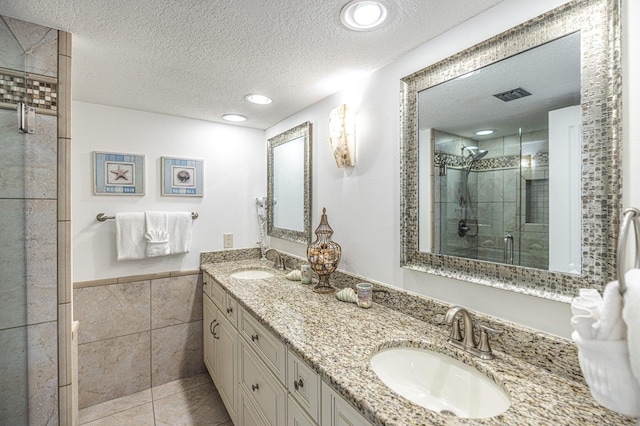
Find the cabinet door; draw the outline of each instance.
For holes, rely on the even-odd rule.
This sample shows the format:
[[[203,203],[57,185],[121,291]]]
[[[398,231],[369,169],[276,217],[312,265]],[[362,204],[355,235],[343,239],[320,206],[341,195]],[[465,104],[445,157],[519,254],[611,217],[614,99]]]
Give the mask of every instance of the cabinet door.
[[[306,413],[289,394],[287,408],[287,426],[317,426],[317,423],[309,417]]]
[[[288,379],[287,388],[293,397],[315,422],[320,422],[320,403],[321,381],[319,375],[302,361],[302,360],[290,350],[287,357],[288,373]]]
[[[322,386],[322,426],[366,426],[370,424],[363,416],[350,405],[338,394],[325,383],[323,381]]]
[[[237,365],[237,344],[238,338],[237,331],[225,317],[223,314],[218,311],[218,316],[220,325],[216,330],[217,339],[215,349],[216,373],[217,375],[215,383],[221,397],[232,420],[236,423],[238,382]]]
[[[254,403],[262,417],[270,426],[281,426],[286,424],[286,400],[287,396],[286,391],[272,373],[258,357],[253,350],[244,339],[239,339],[240,364],[239,373],[240,374],[239,381],[241,390]]]
[[[215,362],[215,352],[216,340],[214,337],[214,333],[218,327],[216,327],[217,321],[217,309],[209,297],[205,294],[203,294],[203,341],[204,363],[212,379],[215,380],[217,374]]]
[[[268,422],[259,414],[259,410],[242,389],[239,393],[238,416],[238,426],[269,426]]]

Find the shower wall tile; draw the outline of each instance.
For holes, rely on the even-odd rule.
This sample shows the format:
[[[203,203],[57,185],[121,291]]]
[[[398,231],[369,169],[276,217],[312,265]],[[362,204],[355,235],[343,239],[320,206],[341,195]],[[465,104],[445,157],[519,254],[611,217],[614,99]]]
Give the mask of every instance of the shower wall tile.
[[[25,194],[25,140],[25,135],[17,132],[17,126],[16,111],[0,109],[0,130],[3,140],[3,151],[0,157],[0,198],[24,198]]]
[[[202,274],[188,276],[160,279],[151,281],[151,325],[152,329],[174,325],[188,323],[202,319],[203,310],[202,305]]]
[[[158,386],[182,378],[206,372],[203,359],[202,341],[203,337],[202,321],[196,321],[187,324],[183,324],[152,330],[151,356],[152,360],[152,386]]]
[[[0,250],[0,269],[2,273],[2,279],[0,279],[0,326],[2,329],[26,325],[27,321],[27,294],[25,281],[26,273],[26,267],[23,256],[26,250],[25,231],[25,219],[24,215],[26,200],[14,200],[0,199],[0,210],[2,214],[0,218],[0,232],[4,246],[11,249]]]
[[[137,282],[75,289],[74,296],[74,319],[79,321],[82,325],[79,334],[79,343],[83,344],[129,334],[142,332],[150,330],[150,281],[141,281]]]
[[[58,304],[70,303],[72,302],[73,294],[71,274],[72,270],[71,265],[71,221],[58,221],[58,299]]]
[[[0,208],[3,213],[0,222],[0,229],[3,241],[7,249],[0,252],[0,264],[3,276],[0,282],[0,325],[6,328],[57,320],[57,271],[56,267],[57,257],[55,210],[55,200],[0,200]]]
[[[5,17],[3,18],[26,53],[26,72],[55,77],[57,76],[57,67],[58,45],[57,37],[58,31],[53,29],[30,23],[16,19]]]
[[[40,198],[55,199],[57,195],[57,117],[48,115],[37,114],[36,119],[36,133],[32,135],[25,135],[24,150],[25,148],[25,166],[23,182],[25,189],[25,198]]]
[[[17,424],[50,425],[58,425],[57,340],[56,322],[46,322],[46,323],[0,331],[0,357],[3,361],[0,371],[0,424],[12,425]]]
[[[79,375],[79,408],[83,408],[135,393],[150,388],[151,384],[150,347],[150,332],[147,331],[90,343],[81,344],[78,349]],[[80,326],[84,329],[84,323]]]
[[[56,210],[56,199],[52,200],[26,200],[25,207],[25,223],[26,263],[28,324],[50,321],[56,321],[57,317],[57,233]]]
[[[503,143],[504,156],[520,155],[520,144],[518,135],[512,135],[510,136],[505,136]]]
[[[485,158],[495,158],[504,156],[504,142],[502,137],[498,137],[500,138],[495,138],[481,141],[477,144],[480,148],[489,151]]]
[[[0,17],[0,46],[3,46],[0,50],[0,62],[4,68],[21,71],[24,71],[25,67],[25,62],[24,51],[12,33],[8,26],[4,25],[2,21],[3,17]]]
[[[0,357],[3,361],[0,365],[0,425],[28,425],[28,361],[27,355],[28,339],[28,332],[27,327],[18,327],[0,331]]]

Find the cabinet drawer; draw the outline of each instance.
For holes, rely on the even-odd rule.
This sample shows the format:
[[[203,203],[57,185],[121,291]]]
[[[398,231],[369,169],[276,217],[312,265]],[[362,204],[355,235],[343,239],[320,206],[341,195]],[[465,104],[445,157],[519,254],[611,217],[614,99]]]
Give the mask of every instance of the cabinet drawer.
[[[241,391],[239,397],[238,425],[247,426],[268,426],[268,422],[264,418],[259,412],[259,410],[247,395],[244,391]]]
[[[289,351],[287,359],[288,376],[287,387],[289,391],[300,405],[315,422],[320,422],[320,399],[321,381],[320,376],[298,357],[293,352]]]
[[[269,425],[278,426],[286,424],[286,391],[278,381],[265,366],[248,344],[247,342],[241,340],[240,345],[240,386],[245,395],[253,402]]]
[[[286,377],[286,350],[285,345],[263,326],[256,321],[245,309],[241,308],[239,313],[238,324],[238,331],[244,338],[249,345],[253,348],[260,358],[280,381],[284,385]]]
[[[322,381],[322,426],[366,426],[371,424],[366,419],[327,384]]]
[[[311,419],[308,415],[297,403],[295,399],[294,400],[290,394],[288,398],[287,411],[287,426],[317,426],[317,422]]]
[[[211,278],[206,287],[208,288],[209,295],[215,304],[222,312],[226,312],[226,292],[218,282]]]
[[[232,325],[237,329],[238,308],[237,301],[232,297],[227,294],[225,298],[225,307],[224,312],[225,316]]]
[[[212,284],[214,282],[212,277],[207,272],[203,272],[203,292],[208,296],[210,296],[210,293],[209,288]]]

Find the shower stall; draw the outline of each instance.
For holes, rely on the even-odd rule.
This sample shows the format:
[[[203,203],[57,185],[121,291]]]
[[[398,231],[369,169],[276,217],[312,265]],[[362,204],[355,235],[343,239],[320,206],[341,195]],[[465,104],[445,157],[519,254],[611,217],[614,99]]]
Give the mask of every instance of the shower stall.
[[[441,254],[546,269],[549,265],[549,197],[548,174],[548,137],[546,129],[490,139],[475,140],[432,129],[433,153],[435,175],[434,180],[435,227],[434,238],[435,251]]]

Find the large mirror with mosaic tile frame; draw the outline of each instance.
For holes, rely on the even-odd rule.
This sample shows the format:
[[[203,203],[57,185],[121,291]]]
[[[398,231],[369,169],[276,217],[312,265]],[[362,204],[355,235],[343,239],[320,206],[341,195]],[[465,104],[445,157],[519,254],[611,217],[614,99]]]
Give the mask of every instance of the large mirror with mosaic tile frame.
[[[620,143],[620,9],[619,0],[576,0],[402,79],[401,192],[401,262],[403,267],[566,302],[582,287],[600,288],[615,276],[615,255],[621,196],[619,151]],[[528,118],[518,107],[534,100],[544,107]],[[546,75],[541,86],[525,74]],[[569,142],[557,143],[555,133],[568,134]],[[475,130],[494,130],[493,136],[477,136]],[[485,89],[486,104],[474,104]],[[499,95],[516,101],[505,106]],[[562,126],[560,131],[553,130],[559,115]],[[510,124],[504,129],[497,117]],[[483,201],[481,191],[492,193]],[[496,193],[496,181],[504,192]],[[500,80],[503,86],[486,82]],[[526,87],[536,87],[531,96]],[[493,93],[491,87],[504,87]],[[501,117],[512,111],[514,117]],[[481,110],[483,117],[471,112]],[[546,92],[545,99],[536,99]]]
[[[278,135],[268,140],[267,161],[267,182],[268,186],[267,195],[267,232],[269,236],[306,244],[311,241],[311,168],[312,126],[310,122],[305,122]]]

